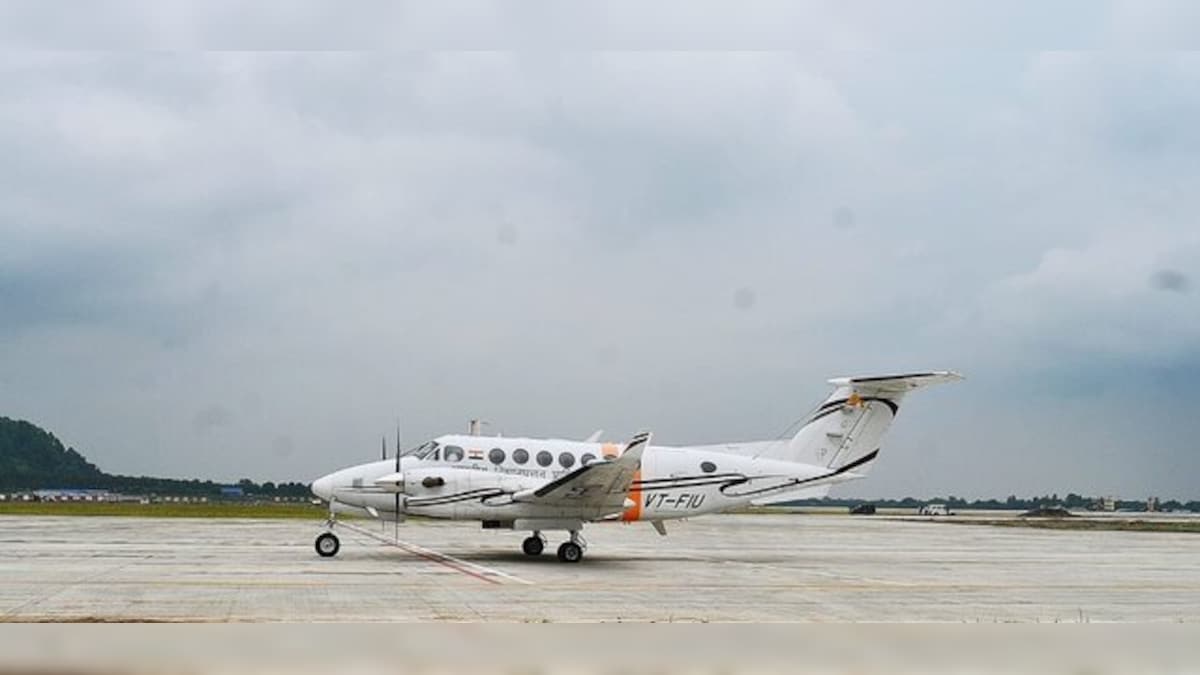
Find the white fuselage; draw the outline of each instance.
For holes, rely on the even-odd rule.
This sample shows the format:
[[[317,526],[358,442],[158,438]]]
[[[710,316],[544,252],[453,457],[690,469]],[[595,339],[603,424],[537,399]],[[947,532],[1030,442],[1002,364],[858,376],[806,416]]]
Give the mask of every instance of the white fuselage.
[[[353,509],[364,509],[386,519],[415,515],[435,518],[484,521],[505,525],[525,519],[597,519],[570,506],[551,506],[513,501],[513,494],[536,488],[579,468],[583,463],[618,456],[623,445],[564,440],[465,436],[442,436],[415,453],[400,457],[399,473],[395,458],[350,467],[318,479],[312,489],[319,497]],[[852,475],[832,475],[828,467],[755,457],[755,449],[770,447],[774,442],[720,446],[686,447],[648,446],[642,455],[641,467],[627,493],[623,511],[606,515],[601,520],[668,520],[727,510],[769,495],[845,480]],[[379,480],[400,474],[403,486],[378,486]]]

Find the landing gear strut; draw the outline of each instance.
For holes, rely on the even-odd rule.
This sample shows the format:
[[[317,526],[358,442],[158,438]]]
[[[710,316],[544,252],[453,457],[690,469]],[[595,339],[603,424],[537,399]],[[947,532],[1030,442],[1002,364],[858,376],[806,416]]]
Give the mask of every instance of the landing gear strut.
[[[540,532],[535,531],[531,536],[525,539],[522,543],[522,549],[525,554],[531,556],[538,556],[542,554],[545,545],[545,541]]]
[[[557,556],[560,561],[566,563],[578,563],[582,558],[586,547],[586,543],[578,531],[570,531],[570,540],[561,544],[557,551]]]

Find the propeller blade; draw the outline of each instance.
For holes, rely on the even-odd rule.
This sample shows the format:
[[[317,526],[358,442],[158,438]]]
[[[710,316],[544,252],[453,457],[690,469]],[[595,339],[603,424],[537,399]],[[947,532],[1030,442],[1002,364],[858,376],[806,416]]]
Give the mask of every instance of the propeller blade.
[[[396,433],[396,448],[395,459],[396,463],[395,468],[398,474],[401,470],[401,433],[399,420],[397,420]],[[398,542],[398,528],[400,516],[400,492],[395,493],[395,512],[394,539]]]
[[[381,437],[381,460],[386,460],[386,436]]]

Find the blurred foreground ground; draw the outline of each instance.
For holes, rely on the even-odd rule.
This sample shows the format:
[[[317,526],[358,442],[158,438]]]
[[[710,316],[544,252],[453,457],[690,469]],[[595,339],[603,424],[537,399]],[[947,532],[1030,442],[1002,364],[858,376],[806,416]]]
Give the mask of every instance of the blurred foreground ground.
[[[619,621],[978,622],[1200,622],[1200,538],[1193,534],[1037,530],[838,516],[776,514],[716,516],[669,524],[670,536],[660,538],[648,524],[594,526],[585,531],[591,545],[582,564],[563,565],[550,552],[533,560],[519,553],[520,533],[483,531],[467,523],[411,522],[400,526],[401,548],[342,528],[342,552],[334,559],[320,559],[311,548],[319,523],[281,520],[0,517],[0,617],[8,621],[157,621],[244,622],[442,621],[565,622]],[[392,537],[392,525],[357,523],[376,536]]]
[[[206,674],[413,673],[531,674],[570,673],[826,673],[834,674],[1057,673],[1104,675],[1111,673],[1197,673],[1200,654],[1194,627],[1178,625],[796,625],[450,625],[195,625],[56,625],[6,626],[0,633],[0,673],[74,675]]]

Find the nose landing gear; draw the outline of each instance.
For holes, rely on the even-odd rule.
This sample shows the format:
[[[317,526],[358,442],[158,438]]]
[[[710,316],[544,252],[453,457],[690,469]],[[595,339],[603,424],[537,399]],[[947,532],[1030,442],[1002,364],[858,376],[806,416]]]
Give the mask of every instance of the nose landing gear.
[[[337,536],[332,531],[337,522],[336,517],[333,511],[333,503],[331,500],[329,516],[325,523],[325,530],[317,536],[314,543],[314,547],[318,555],[322,557],[333,557],[340,551],[340,542]]]

